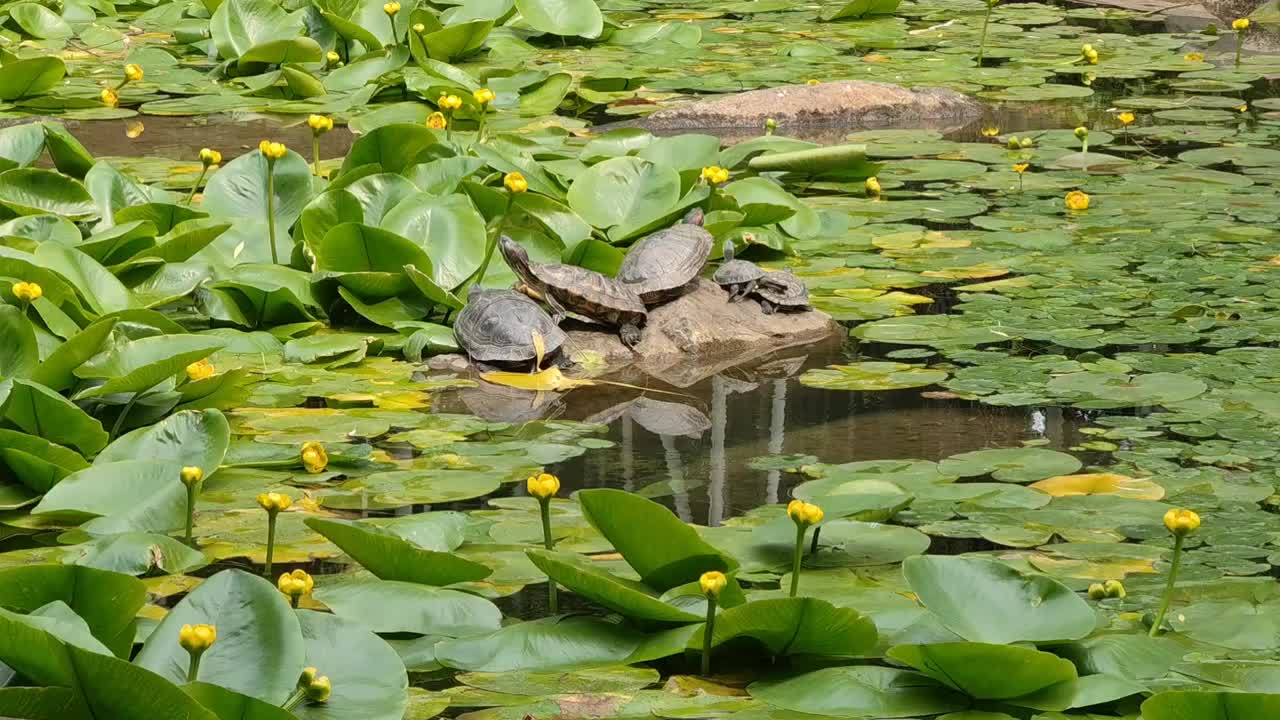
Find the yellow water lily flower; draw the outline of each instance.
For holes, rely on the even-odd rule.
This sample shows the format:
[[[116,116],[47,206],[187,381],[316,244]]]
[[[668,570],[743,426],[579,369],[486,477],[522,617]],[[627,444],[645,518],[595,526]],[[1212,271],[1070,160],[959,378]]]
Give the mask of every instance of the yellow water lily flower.
[[[1171,533],[1177,536],[1184,536],[1198,529],[1201,523],[1200,517],[1193,511],[1186,509],[1171,509],[1163,517],[1164,524]]]
[[[296,569],[291,572],[282,574],[278,578],[277,587],[281,593],[293,599],[299,598],[312,592],[314,585],[314,578],[301,569]]]
[[[282,493],[271,492],[267,493],[259,494],[256,499],[259,506],[270,514],[274,515],[289,508],[292,504],[292,499],[289,495]]]
[[[1013,170],[1020,175],[1024,173],[1029,167],[1029,163],[1017,163],[1012,165]]]
[[[222,161],[222,156],[219,151],[208,148],[202,148],[199,153],[199,157],[202,163],[206,168],[211,166],[220,164]]]
[[[717,185],[726,182],[729,178],[730,174],[727,169],[719,166],[708,166],[701,169],[700,177],[704,180],[713,185]]]
[[[186,366],[185,373],[188,379],[193,382],[203,380],[212,377],[216,374],[216,369],[206,358]]]
[[[205,652],[216,642],[217,633],[214,625],[205,624],[189,625],[181,626],[179,634],[179,645],[190,653],[197,654]]]
[[[384,13],[390,16],[398,14],[401,9],[401,3],[393,1],[384,4],[383,7]]]
[[[1103,585],[1106,597],[1118,599],[1123,599],[1127,597],[1127,591],[1122,583],[1118,580],[1111,579],[1106,581]]]
[[[812,78],[805,80],[807,86],[808,85],[811,86],[820,84],[821,82],[820,80]]]
[[[307,685],[306,690],[306,698],[309,702],[318,703],[326,702],[329,698],[332,691],[332,687],[330,679],[326,676],[320,676]]]
[[[447,126],[447,119],[443,113],[437,111],[431,113],[428,117],[426,123],[427,127],[432,129],[441,130],[445,129]]]
[[[117,92],[110,88],[104,88],[100,94],[100,100],[105,105],[114,108],[119,106],[119,98]]]
[[[450,94],[441,94],[437,102],[438,107],[445,110],[456,110],[462,106],[462,101],[459,96]]]
[[[490,88],[481,88],[473,92],[473,99],[479,104],[483,106],[491,103],[496,99],[496,95]]]
[[[39,284],[32,282],[20,281],[12,285],[11,290],[15,297],[20,301],[26,303],[31,303],[39,299],[43,296],[43,289]]]
[[[1118,113],[1117,119],[1121,124],[1126,126],[1135,122],[1136,118],[1135,114],[1128,111]]]
[[[985,137],[995,137],[1000,134],[1000,130],[998,126],[994,125],[984,125],[980,130],[981,135]]]
[[[195,466],[184,466],[180,472],[180,478],[183,484],[189,487],[198,484],[203,480],[204,474],[202,468]]]
[[[799,500],[792,500],[787,507],[787,515],[798,525],[806,527],[815,525],[822,521],[824,516],[823,512],[819,506]]]
[[[531,476],[527,479],[526,486],[528,493],[532,496],[541,500],[548,499],[554,496],[559,492],[560,486],[560,481],[556,476],[548,473],[541,473],[535,476]]]
[[[284,144],[267,140],[262,140],[259,145],[259,151],[270,161],[275,161],[284,157],[287,153],[287,149]]]
[[[125,76],[128,81],[137,82],[143,80],[144,76],[144,71],[139,65],[131,63],[125,66],[124,71]]]
[[[326,59],[328,63],[332,64],[340,62],[341,56],[338,52],[330,50],[326,54]]]
[[[422,23],[414,23],[411,27],[414,33],[421,35],[426,32],[426,26]]]
[[[867,197],[878,197],[881,195],[882,189],[877,177],[872,176],[866,179],[864,184]]]
[[[323,444],[313,441],[303,443],[300,454],[303,465],[307,472],[311,474],[317,474],[322,472],[326,469],[329,460]]]
[[[1242,32],[1246,30],[1250,27],[1250,20],[1247,18],[1239,18],[1234,20],[1231,25],[1232,29],[1238,32]]]
[[[1245,104],[1242,104],[1236,108],[1239,112],[1243,113],[1248,111],[1249,108],[1247,103],[1243,103]]]
[[[1089,132],[1087,128],[1083,126],[1079,126],[1074,129],[1073,133],[1076,138],[1080,140],[1084,140],[1088,138]]]
[[[1089,209],[1090,200],[1090,196],[1082,191],[1075,190],[1068,193],[1065,197],[1065,203],[1067,208],[1071,210],[1081,211]]]
[[[528,191],[528,183],[524,176],[518,172],[513,172],[505,174],[503,182],[505,187],[512,193],[523,193]]]
[[[1204,62],[1205,57],[1202,53],[1194,51],[1186,53],[1183,57],[1183,59],[1188,62]]]
[[[334,126],[333,120],[326,116],[315,114],[308,116],[308,125],[312,130],[314,135],[318,135],[326,133],[332,130]]]
[[[1101,600],[1107,597],[1106,589],[1102,583],[1093,583],[1088,586],[1087,593],[1088,597],[1093,600]]]
[[[700,577],[699,583],[702,593],[707,596],[718,596],[727,584],[727,578],[722,572],[716,571],[711,571],[703,573]]]

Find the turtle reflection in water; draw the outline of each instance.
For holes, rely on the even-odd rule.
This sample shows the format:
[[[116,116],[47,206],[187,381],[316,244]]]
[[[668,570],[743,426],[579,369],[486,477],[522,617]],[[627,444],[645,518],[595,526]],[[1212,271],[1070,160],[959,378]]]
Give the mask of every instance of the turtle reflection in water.
[[[468,294],[468,302],[456,319],[453,330],[457,341],[473,362],[488,364],[501,367],[538,365],[544,356],[554,358],[566,339],[566,335],[537,303],[524,295],[507,290],[483,290],[473,285]]]
[[[631,248],[621,263],[617,277],[639,295],[643,303],[650,306],[673,300],[692,290],[709,256],[713,241],[712,235],[702,227],[704,212],[699,208],[694,208],[685,215],[682,222],[644,237]]]
[[[758,298],[762,311],[766,314],[772,314],[776,311],[804,311],[810,309],[808,289],[790,270],[765,273],[759,280],[753,294]]]
[[[553,321],[557,324],[569,313],[587,320],[618,327],[620,339],[628,348],[634,348],[642,338],[640,329],[647,319],[647,311],[639,296],[622,282],[585,268],[569,265],[532,263],[523,247],[507,236],[501,236],[499,246],[505,260],[520,281],[518,290],[544,302],[551,308]]]
[[[765,274],[763,270],[754,263],[745,260],[735,259],[735,248],[732,240],[725,240],[723,247],[724,260],[713,276],[713,280],[729,293],[729,302],[736,302],[744,299],[754,291],[758,282]]]

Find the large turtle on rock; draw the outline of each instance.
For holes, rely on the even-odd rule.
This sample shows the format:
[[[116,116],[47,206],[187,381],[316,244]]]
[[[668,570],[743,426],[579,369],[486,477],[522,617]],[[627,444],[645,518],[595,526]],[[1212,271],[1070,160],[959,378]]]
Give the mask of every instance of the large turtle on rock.
[[[693,289],[698,277],[707,261],[713,241],[713,236],[702,227],[704,212],[695,207],[685,215],[682,221],[669,228],[655,232],[643,238],[632,247],[623,260],[616,277],[632,288],[646,305],[654,305],[672,300]]]
[[[507,290],[482,290],[474,284],[469,291],[468,302],[456,318],[453,329],[456,340],[473,362],[503,366],[507,365],[537,363],[539,351],[545,356],[553,356],[566,340],[566,334],[538,304],[525,295]],[[541,337],[541,349],[535,346],[534,333]]]
[[[808,290],[804,283],[789,270],[768,272],[757,282],[754,294],[759,300],[762,311],[766,314],[772,314],[777,310],[797,312],[810,309]]]
[[[726,240],[723,247],[724,260],[713,276],[713,280],[729,293],[729,302],[736,302],[744,299],[754,291],[757,283],[765,274],[759,266],[749,261],[734,259],[734,244],[732,240]]]
[[[516,289],[544,302],[551,308],[553,321],[558,324],[568,313],[596,322],[618,327],[621,341],[630,349],[640,342],[641,334],[640,329],[647,319],[647,311],[639,296],[624,283],[588,269],[572,265],[532,263],[523,247],[507,236],[502,236],[499,241],[499,247],[506,262],[521,281]]]

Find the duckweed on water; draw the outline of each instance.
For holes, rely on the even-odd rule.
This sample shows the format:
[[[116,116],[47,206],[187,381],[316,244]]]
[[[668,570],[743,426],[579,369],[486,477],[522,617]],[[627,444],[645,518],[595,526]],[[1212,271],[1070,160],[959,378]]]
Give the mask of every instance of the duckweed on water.
[[[1265,92],[1277,58],[1219,51],[1212,32],[1165,32],[1154,17],[1121,10],[975,0],[659,4],[621,0],[511,0],[450,5],[228,0],[192,4],[12,3],[0,10],[0,114],[25,121],[0,130],[0,717],[28,718],[468,718],[633,717],[1226,720],[1280,714],[1279,534],[1280,351],[1280,197],[1280,103]],[[1078,446],[989,448],[943,457],[836,463],[776,451],[751,467],[788,474],[791,503],[748,508],[713,528],[688,524],[653,500],[552,472],[609,445],[601,426],[555,418],[512,423],[438,411],[441,398],[476,381],[423,367],[427,357],[457,350],[450,326],[473,285],[507,286],[515,277],[491,252],[499,230],[541,261],[563,261],[614,274],[630,244],[697,207],[707,210],[706,229],[770,270],[790,268],[851,337],[845,359],[798,380],[830,393],[916,392],[999,407],[1074,408],[1085,420]],[[638,128],[586,133],[587,121],[643,115],[695,95],[813,80],[864,79],[950,87],[996,103],[1068,100],[1079,113],[1057,127],[983,132],[977,142],[926,130],[859,130],[827,150],[774,124],[737,146],[700,133],[660,138]],[[141,115],[269,114],[313,141],[309,158],[274,140],[246,153],[208,132],[191,158],[95,157],[63,123]],[[590,385],[585,357],[550,388],[519,372],[535,395]],[[546,582],[551,616],[515,612],[516,601]],[[342,124],[358,136],[343,158],[323,157]],[[1251,22],[1224,23],[1242,40],[1276,18],[1262,10]]]

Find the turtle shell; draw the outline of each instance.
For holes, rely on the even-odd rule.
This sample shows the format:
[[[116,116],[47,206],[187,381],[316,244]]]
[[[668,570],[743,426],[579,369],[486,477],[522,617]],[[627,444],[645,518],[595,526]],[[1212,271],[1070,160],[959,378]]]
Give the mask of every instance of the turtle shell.
[[[713,281],[722,286],[745,283],[758,280],[766,274],[758,265],[749,261],[733,259],[722,263],[713,275]]]
[[[755,289],[755,294],[777,306],[786,307],[799,307],[808,306],[809,296],[807,288],[802,281],[790,272],[784,271],[766,272],[759,280]]]
[[[542,284],[567,311],[610,325],[642,324],[648,314],[641,299],[630,287],[619,281],[583,267],[559,264],[541,264],[531,266],[530,271],[538,282]]]
[[[566,335],[537,303],[524,295],[509,291],[483,291],[472,295],[455,320],[454,333],[460,345],[473,360],[484,362],[528,362],[537,358],[532,338],[535,330],[542,336],[545,354],[550,355],[566,341]]]
[[[618,271],[617,278],[631,287],[646,305],[673,299],[682,293],[683,289],[700,274],[708,259],[714,237],[699,225],[681,223],[649,235],[637,242],[626,255]]]

